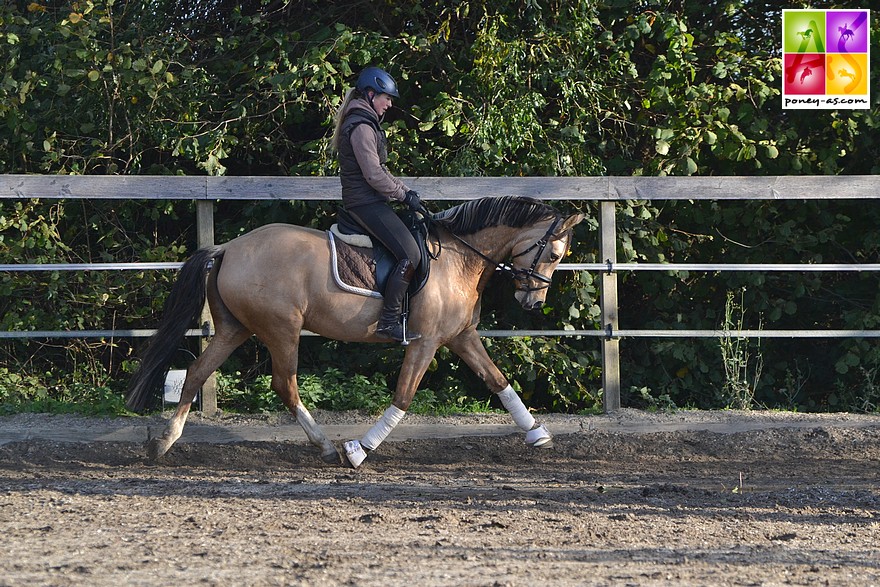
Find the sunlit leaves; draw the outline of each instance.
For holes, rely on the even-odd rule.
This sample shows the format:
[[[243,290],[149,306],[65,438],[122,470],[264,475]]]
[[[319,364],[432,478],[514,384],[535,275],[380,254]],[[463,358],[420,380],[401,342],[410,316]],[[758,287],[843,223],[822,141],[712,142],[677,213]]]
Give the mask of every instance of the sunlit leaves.
[[[0,3],[0,171],[8,173],[108,173],[304,175],[335,174],[337,164],[329,145],[333,114],[360,68],[374,63],[386,67],[398,78],[402,95],[386,118],[393,173],[413,176],[880,174],[880,119],[875,111],[782,112],[779,101],[781,67],[770,21],[751,2],[649,4],[546,1],[522,3],[434,2],[359,3],[337,2],[224,3],[224,10],[202,10],[183,3],[92,0],[56,8],[42,2]],[[873,209],[821,202],[807,212],[778,202],[709,204],[631,201],[618,203],[621,259],[629,261],[812,261],[851,258],[872,263],[880,251],[880,233]],[[621,277],[626,319],[650,327],[714,327],[723,290],[748,285],[749,302],[773,323],[817,322],[824,307],[839,303],[839,311],[819,325],[863,326],[880,315],[875,277],[838,275],[794,276],[641,272]],[[183,243],[166,243],[168,231],[186,231],[190,220],[173,221],[167,210],[130,203],[113,212],[87,210],[88,234],[99,258],[136,254],[177,260]],[[575,389],[585,404],[592,400],[576,380],[596,391],[592,340],[558,345],[531,340],[511,344],[500,360],[507,371],[535,394]],[[681,401],[711,401],[693,391],[711,389],[715,368],[692,341],[622,344],[644,352],[630,359],[629,375]],[[591,277],[556,281],[542,324],[577,330],[598,325],[597,294]],[[37,227],[58,225],[48,218],[2,210],[4,219],[18,218],[1,233],[10,258],[64,258],[58,242],[82,243],[85,235],[65,233],[60,241]],[[218,233],[229,237],[268,220],[324,225],[332,213],[311,204],[270,204],[218,219]],[[824,342],[801,350],[807,354],[824,344],[825,373],[845,370],[851,379],[880,361],[869,340],[836,345]],[[595,225],[582,224],[571,261],[596,261]],[[114,293],[76,290],[104,311],[124,307],[124,284],[113,282]],[[779,358],[766,377],[781,382],[799,370],[792,360]],[[149,285],[146,305],[131,303],[126,311],[147,313],[162,300],[162,289]],[[34,326],[49,315],[33,304],[13,320]],[[559,384],[540,384],[542,369],[567,369]],[[45,279],[55,296],[66,276]],[[85,319],[71,309],[70,324]],[[498,301],[499,315],[511,303]]]

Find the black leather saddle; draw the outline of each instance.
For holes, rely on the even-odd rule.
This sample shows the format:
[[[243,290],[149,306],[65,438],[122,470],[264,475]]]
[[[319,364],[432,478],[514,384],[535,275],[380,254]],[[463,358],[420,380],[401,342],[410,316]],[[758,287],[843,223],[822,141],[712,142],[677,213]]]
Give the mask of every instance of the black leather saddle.
[[[398,263],[397,259],[379,240],[368,234],[344,208],[337,208],[337,229],[341,235],[361,235],[368,236],[372,243],[373,258],[375,265],[375,277],[380,292],[384,291],[389,275]],[[409,229],[419,247],[421,259],[419,267],[412,280],[408,291],[409,295],[415,295],[423,288],[429,278],[431,257],[427,246],[428,222],[420,215],[409,210],[396,213]]]

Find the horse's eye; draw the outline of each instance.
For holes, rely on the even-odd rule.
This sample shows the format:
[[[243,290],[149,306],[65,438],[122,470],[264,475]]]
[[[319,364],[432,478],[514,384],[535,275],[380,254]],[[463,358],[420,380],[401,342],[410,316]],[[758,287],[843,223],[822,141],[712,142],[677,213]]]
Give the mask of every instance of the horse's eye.
[[[560,255],[553,253],[550,258],[551,262],[555,262],[559,260],[561,258]]]

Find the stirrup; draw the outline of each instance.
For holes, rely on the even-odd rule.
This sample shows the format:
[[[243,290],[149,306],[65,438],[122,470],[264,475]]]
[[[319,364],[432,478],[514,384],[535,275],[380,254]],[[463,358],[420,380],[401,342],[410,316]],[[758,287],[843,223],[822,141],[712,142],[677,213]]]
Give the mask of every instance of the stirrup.
[[[398,322],[384,326],[378,326],[376,330],[376,335],[380,337],[399,342],[404,346],[408,345],[410,341],[421,338],[421,335],[417,333],[407,332],[404,326]]]

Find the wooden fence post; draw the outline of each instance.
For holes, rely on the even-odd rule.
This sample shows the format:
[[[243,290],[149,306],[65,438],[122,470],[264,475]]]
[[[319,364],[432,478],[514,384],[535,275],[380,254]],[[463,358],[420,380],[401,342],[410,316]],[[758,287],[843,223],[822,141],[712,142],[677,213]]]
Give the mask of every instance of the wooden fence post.
[[[608,264],[608,269],[603,271],[600,286],[600,303],[602,326],[606,333],[602,345],[602,371],[603,407],[605,414],[620,409],[620,377],[619,340],[614,333],[619,329],[618,318],[618,306],[617,275],[613,266],[617,262],[616,249],[616,224],[615,213],[616,205],[614,201],[602,201],[600,205],[600,237],[599,250],[602,261]]]
[[[214,245],[214,205],[212,200],[196,200],[196,213],[197,243],[199,248]],[[202,386],[201,393],[201,405],[203,414],[210,416],[217,412],[217,387],[216,374],[212,373]],[[205,333],[200,339],[200,350],[204,351],[207,345],[207,334],[213,330],[212,316],[206,303],[202,310],[200,326]]]

